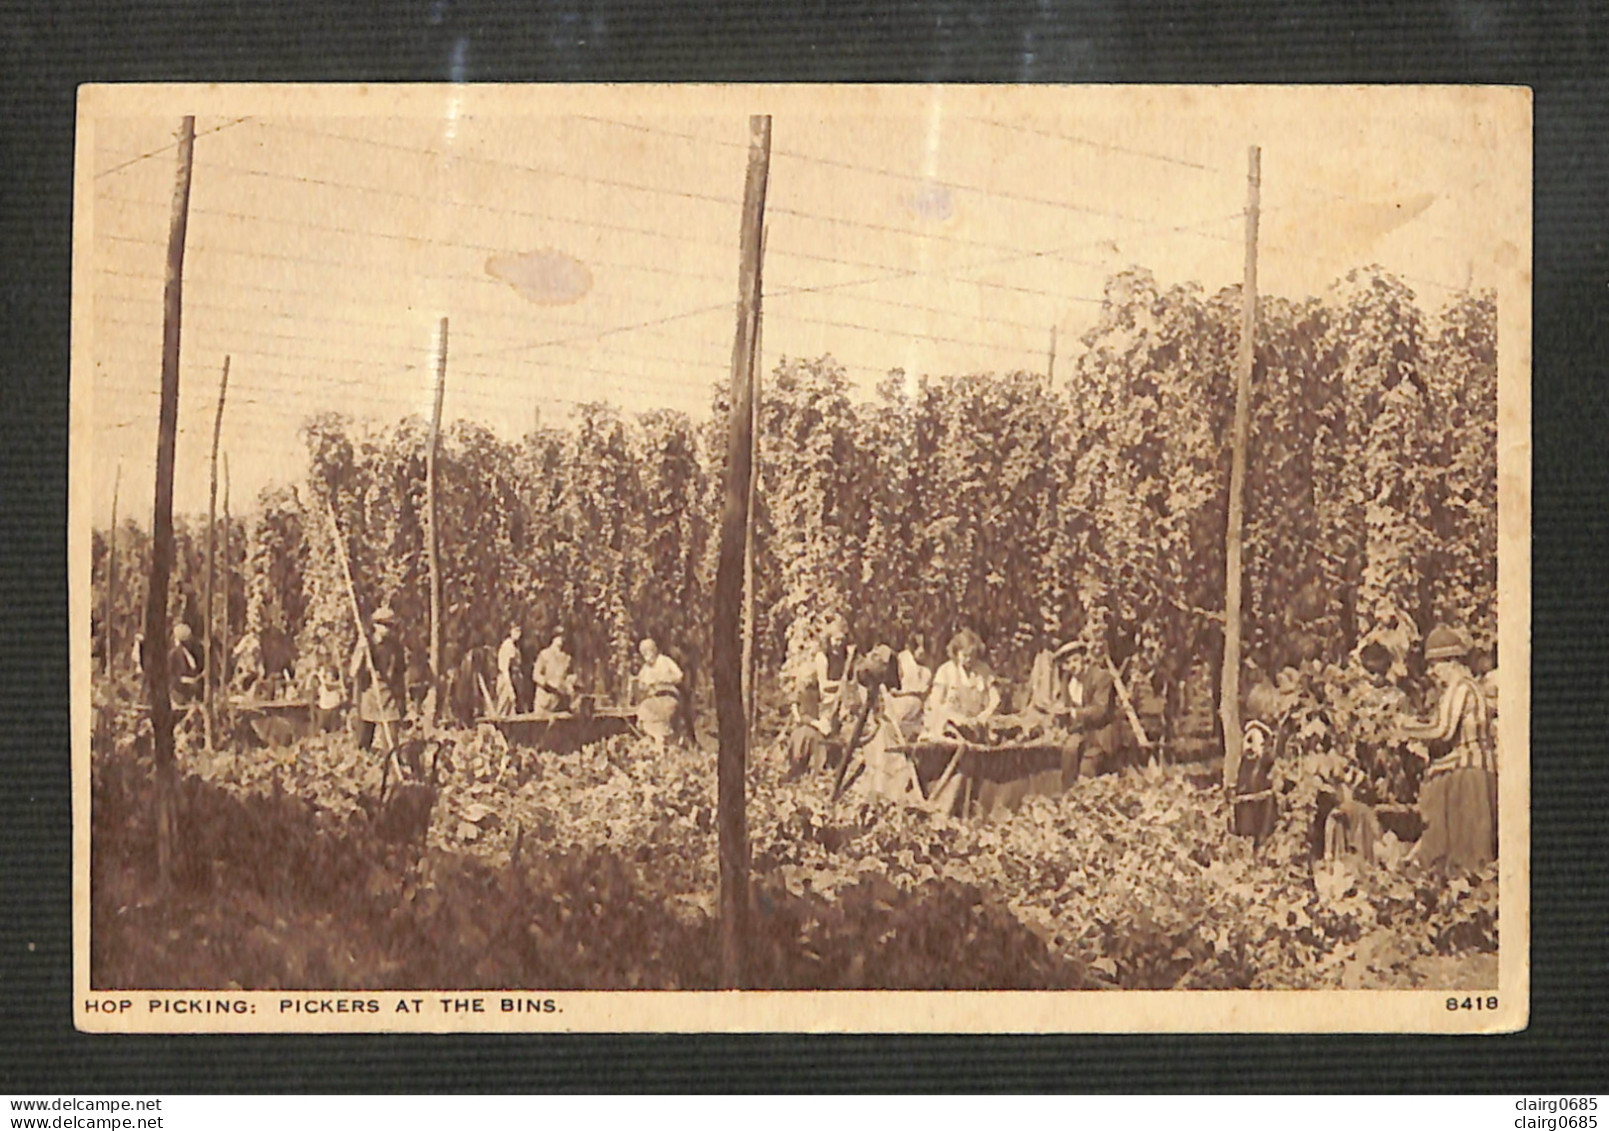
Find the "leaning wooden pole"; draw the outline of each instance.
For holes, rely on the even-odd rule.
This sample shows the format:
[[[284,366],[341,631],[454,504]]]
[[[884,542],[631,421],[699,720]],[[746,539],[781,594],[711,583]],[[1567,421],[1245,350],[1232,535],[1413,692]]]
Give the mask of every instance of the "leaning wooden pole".
[[[429,659],[432,693],[428,698],[430,704],[424,724],[428,729],[435,725],[434,713],[439,709],[442,689],[441,652],[442,588],[439,558],[439,516],[437,500],[437,458],[440,426],[444,397],[448,339],[448,318],[443,316],[440,320],[436,362],[436,380],[427,454],[427,545],[430,611]]]
[[[145,668],[152,725],[157,798],[156,848],[159,883],[165,888],[171,880],[173,851],[177,842],[173,720],[169,666],[168,589],[174,551],[172,512],[174,464],[179,390],[180,335],[183,267],[195,132],[193,116],[185,116],[180,127],[165,276],[161,382],[150,574],[145,620]]]
[[[1227,793],[1236,786],[1242,750],[1242,735],[1239,706],[1241,654],[1244,498],[1257,304],[1257,243],[1259,216],[1260,148],[1253,146],[1249,148],[1242,319],[1237,366],[1237,381],[1226,537],[1226,561],[1224,646],[1219,710],[1224,736],[1224,787]]]
[[[117,559],[118,513],[121,473],[121,463],[119,463],[115,474],[108,548],[108,562],[103,620],[104,625],[105,673],[110,691],[110,682],[115,675],[116,637],[114,629],[114,616],[117,581]]]
[[[210,463],[209,498],[204,594],[203,651],[204,658],[203,679],[204,735],[206,748],[210,751],[214,746],[214,670],[218,662],[213,649],[215,549],[215,530],[218,476],[219,442],[231,359],[227,354],[224,360],[213,429]]]
[[[372,686],[380,686],[380,674],[375,662],[371,643],[364,622],[356,592],[354,579],[342,532],[331,500],[327,496],[324,501],[338,560],[356,630],[363,652],[364,663]],[[395,742],[391,722],[381,719],[377,724],[383,736],[389,757],[395,757]]]
[[[768,175],[771,126],[770,116],[750,117],[750,142],[740,239],[740,280],[731,375],[731,404],[718,565],[714,591],[713,674],[719,737],[718,770],[718,847],[719,853],[722,981],[728,989],[744,985],[748,915],[748,858],[746,828],[746,769],[748,732],[742,693],[741,634],[745,533],[748,522],[748,492],[752,453],[754,355],[762,290],[761,242]]]

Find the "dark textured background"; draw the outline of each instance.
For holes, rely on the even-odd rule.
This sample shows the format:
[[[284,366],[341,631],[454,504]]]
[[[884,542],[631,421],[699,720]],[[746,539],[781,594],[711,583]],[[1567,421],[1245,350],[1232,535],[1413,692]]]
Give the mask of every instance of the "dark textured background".
[[[1234,4],[1080,2],[732,3],[722,7],[632,0],[554,0],[539,7],[471,0],[157,0],[0,5],[4,133],[0,470],[0,1091],[731,1089],[933,1089],[1606,1091],[1606,1068],[1606,765],[1605,570],[1609,403],[1601,383],[1609,293],[1606,4],[1457,0],[1421,4],[1278,0]],[[86,81],[269,80],[444,81],[459,38],[468,81],[680,80],[1486,82],[1529,84],[1536,89],[1536,277],[1534,299],[1533,1003],[1530,1031],[1503,1038],[1082,1037],[1029,1038],[699,1037],[83,1037],[70,1024],[70,843],[65,545],[71,192],[75,84]]]

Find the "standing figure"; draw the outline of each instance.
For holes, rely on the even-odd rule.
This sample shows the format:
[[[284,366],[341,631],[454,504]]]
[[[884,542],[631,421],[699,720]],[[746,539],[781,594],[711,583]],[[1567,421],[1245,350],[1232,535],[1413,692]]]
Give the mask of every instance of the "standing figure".
[[[315,728],[320,734],[335,730],[341,707],[345,704],[345,690],[337,667],[327,652],[321,650],[317,655],[316,694],[314,713]]]
[[[983,641],[972,629],[962,629],[951,638],[947,650],[948,660],[935,672],[925,711],[923,733],[935,737],[952,736],[957,733],[964,737],[976,737],[976,730],[994,715],[1000,704],[1001,697],[986,659]]]
[[[264,679],[264,662],[260,635],[256,631],[248,629],[236,643],[233,649],[233,681],[236,690],[243,695],[253,691]]]
[[[841,733],[851,706],[846,697],[853,685],[850,679],[854,649],[848,642],[848,628],[843,616],[834,616],[827,623],[820,645],[813,655],[798,689],[798,695],[792,710],[792,727],[790,735],[790,776],[795,776],[807,770],[817,771],[834,762],[841,752]]]
[[[1115,683],[1104,649],[1093,645],[1087,652],[1083,671],[1069,687],[1069,697],[1073,705],[1068,717],[1068,727],[1080,733],[1076,774],[1070,759],[1063,762],[1064,787],[1075,777],[1090,777],[1119,768],[1124,743],[1123,728],[1119,721]]]
[[[435,682],[428,657],[423,650],[408,655],[406,673],[407,697],[404,710],[417,717],[427,728],[433,728],[435,716],[436,698]]]
[[[638,649],[643,662],[634,678],[638,690],[637,713],[638,722],[643,732],[662,747],[672,736],[676,717],[681,705],[683,670],[673,659],[660,651],[654,638],[643,638]]]
[[[1476,869],[1497,857],[1497,764],[1488,700],[1465,663],[1472,646],[1460,631],[1440,625],[1426,637],[1424,655],[1434,679],[1443,686],[1435,719],[1426,722],[1405,718],[1400,729],[1407,738],[1425,740],[1435,747],[1421,782],[1418,802],[1425,829],[1408,859],[1427,865],[1443,862],[1452,869]]]
[[[379,752],[388,753],[394,747],[406,697],[407,659],[400,642],[393,634],[394,613],[388,605],[382,605],[372,616],[371,643],[368,652],[373,657],[373,669],[371,673],[363,641],[358,641],[352,660],[350,672],[358,702],[359,733],[358,742],[361,749],[374,749],[377,731],[380,739]]]
[[[1048,640],[1035,656],[1028,681],[1026,701],[1019,714],[1028,732],[1034,734],[1063,731],[1068,727],[1073,710],[1078,704],[1074,697],[1076,688],[1081,696],[1082,687],[1072,669],[1083,651],[1083,644],[1075,639],[1051,650]]]
[[[1235,835],[1252,837],[1258,845],[1273,832],[1278,815],[1275,781],[1275,767],[1283,753],[1287,735],[1286,717],[1279,693],[1272,684],[1265,680],[1259,682],[1247,695],[1245,705],[1247,720],[1244,730],[1243,750],[1232,800],[1231,832]]]
[[[516,671],[523,665],[520,644],[523,634],[523,627],[516,622],[509,630],[497,653],[496,697],[493,712],[497,716],[505,716],[517,713],[519,704],[516,688]]]
[[[912,633],[906,639],[904,648],[897,654],[898,686],[888,690],[885,710],[890,720],[899,730],[901,738],[909,740],[921,731],[925,700],[931,689],[933,673],[921,660],[926,644],[921,634]]]
[[[181,622],[175,626],[173,633],[173,645],[169,655],[169,669],[173,698],[176,704],[191,705],[199,700],[202,688],[203,670],[191,643],[194,634],[188,625]]]
[[[573,662],[565,647],[567,638],[561,628],[553,636],[549,645],[540,652],[533,666],[532,680],[534,687],[533,711],[549,714],[564,712],[570,709],[577,685],[577,677],[573,670]]]

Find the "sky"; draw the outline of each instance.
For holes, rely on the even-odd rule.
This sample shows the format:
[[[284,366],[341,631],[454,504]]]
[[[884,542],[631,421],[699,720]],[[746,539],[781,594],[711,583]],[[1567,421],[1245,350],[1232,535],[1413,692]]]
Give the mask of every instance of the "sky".
[[[1143,265],[1165,285],[1194,281],[1210,292],[1242,279],[1248,145],[1261,147],[1260,291],[1293,298],[1321,292],[1350,268],[1376,262],[1405,277],[1430,313],[1468,286],[1493,287],[1528,249],[1528,201],[1514,194],[1514,100],[1443,89],[1070,88],[221,88],[103,88],[81,107],[79,208],[75,236],[75,399],[88,411],[93,522],[109,521],[115,484],[120,515],[149,523],[154,472],[165,266],[180,114],[197,114],[185,264],[175,511],[205,514],[213,420],[225,357],[230,375],[219,446],[228,455],[232,511],[246,513],[264,486],[299,480],[305,465],[297,428],[312,413],[337,410],[379,428],[431,411],[440,319],[448,319],[444,421],[476,420],[508,439],[567,419],[577,402],[605,400],[630,410],[669,407],[705,418],[713,384],[729,380],[737,294],[738,242],[750,113],[773,114],[765,241],[762,365],[831,353],[866,394],[885,373],[1045,371],[1054,328],[1058,371],[1071,364],[1111,273]]]

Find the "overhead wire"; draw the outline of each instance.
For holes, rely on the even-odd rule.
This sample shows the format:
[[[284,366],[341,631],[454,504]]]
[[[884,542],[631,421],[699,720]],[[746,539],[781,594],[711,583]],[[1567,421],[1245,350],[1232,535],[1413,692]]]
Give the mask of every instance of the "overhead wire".
[[[234,382],[243,383],[258,375],[271,374],[302,388],[328,391],[345,390],[375,396],[385,390],[387,376],[395,377],[417,368],[390,362],[335,362],[329,364],[377,371],[374,377],[355,377],[271,367],[247,362],[252,357],[272,362],[298,360],[280,353],[264,353],[236,347],[229,355],[242,363],[235,365]],[[449,383],[450,399],[467,399],[496,408],[506,406],[515,393],[543,397],[548,392],[541,382],[530,376],[520,379],[481,370],[459,369],[449,371],[454,378],[479,378],[505,387],[501,389]],[[655,386],[706,390],[710,384],[689,378],[670,380],[632,371],[568,362],[558,368],[560,376],[581,372],[625,378],[631,384],[616,386],[646,391]],[[103,376],[97,380],[97,390],[116,390],[116,394],[154,398],[160,396],[160,390],[154,386],[122,384]],[[406,398],[408,391],[394,388],[389,390],[395,397]],[[430,390],[422,384],[412,395],[424,397]]]
[[[249,327],[221,326],[210,320],[192,320],[185,327],[187,335],[197,332],[221,336],[236,335],[297,343],[310,346],[347,344],[324,335],[303,333],[288,333]],[[705,365],[717,359],[714,353],[704,357],[693,357],[669,351],[647,353],[621,348],[611,343],[598,347],[611,354],[657,363],[676,363],[692,365]],[[417,356],[427,346],[368,341],[362,344],[366,350]],[[116,317],[97,312],[97,320],[115,325],[154,331],[160,328],[141,320]],[[493,341],[512,342],[525,340],[485,334],[471,329],[466,335],[473,342]],[[319,354],[317,359],[333,361],[369,359],[339,354]],[[729,345],[711,343],[712,347],[729,353]],[[345,320],[321,319],[316,321],[340,324]],[[461,341],[466,333],[460,328],[454,340]]]
[[[176,138],[168,143],[129,159],[95,174],[95,179],[100,179],[128,168],[136,164],[174,149],[181,143]],[[205,130],[196,133],[193,140],[198,140],[250,120],[251,115],[246,115]]]
[[[337,134],[319,130],[303,130],[309,134],[336,140],[353,141],[435,158],[439,160],[455,160],[461,157],[508,165],[515,168],[525,168],[533,171],[554,172],[550,167],[526,166],[498,159],[480,158],[474,155],[447,154],[440,151],[411,146],[402,146],[370,139],[356,138],[351,135]],[[964,278],[951,273],[940,277],[949,277],[966,284],[991,289],[997,289],[1075,302],[1099,303],[1103,300],[1092,296],[1070,295],[984,280]],[[879,280],[874,277],[863,280],[840,280],[827,283],[784,289],[771,297],[786,297],[791,294],[824,293],[841,289],[871,284]],[[1065,251],[1056,249],[1023,249],[1010,245],[981,241],[957,240],[969,244],[1010,250],[1014,254],[1007,259],[1024,258],[1036,258],[1050,255],[1065,257]],[[522,349],[537,349],[549,346],[570,344],[587,336],[574,335],[563,339],[547,339],[525,343],[520,346],[511,347],[511,351]],[[925,233],[912,229],[897,228],[893,225],[867,225],[877,230],[923,238],[932,237],[935,233]],[[626,182],[608,178],[589,178],[640,191],[659,191],[658,186],[646,186],[633,182]],[[868,263],[862,260],[848,260],[835,257],[813,256],[814,259],[839,263],[846,266],[859,265],[883,267],[886,265]],[[843,217],[824,217],[799,210],[791,210],[794,215],[833,223],[845,221]],[[413,194],[398,193],[394,190],[380,190],[371,186],[347,185],[360,191],[373,192],[385,192],[392,195],[413,196],[419,199],[426,199]],[[942,311],[937,308],[930,308],[926,311],[948,317],[970,318],[974,316],[962,311]],[[342,183],[319,178],[294,176],[293,179],[339,187]],[[599,336],[612,333],[624,332],[629,329],[639,329],[646,328],[647,323],[639,323],[600,332]],[[928,274],[940,274],[936,272],[911,272],[895,269],[890,272],[890,278],[919,273]],[[882,175],[897,175],[889,171],[857,166],[862,171]],[[241,170],[248,173],[264,175],[293,176],[288,174],[273,174],[265,170]],[[476,207],[473,202],[455,201],[435,201],[439,203]],[[990,191],[976,186],[961,186],[967,191],[987,193]],[[219,249],[228,254],[261,254],[244,252],[239,249]],[[722,308],[727,304],[723,303],[704,308],[696,312],[689,312],[687,316],[708,309],[713,310]],[[777,248],[772,254],[785,257],[793,254],[782,248]],[[867,301],[881,302],[890,305],[899,305],[896,300],[868,300]],[[322,261],[324,265],[348,267],[348,264],[338,264]],[[264,122],[259,124],[272,127],[285,124]],[[1179,225],[1156,225],[1169,229],[1177,229]],[[1086,261],[1077,261],[1093,266],[1107,266]],[[653,233],[668,238],[676,238],[666,233]],[[561,222],[580,223],[564,217]],[[1138,220],[1134,217],[1124,217],[1119,214],[1113,214],[1125,219]],[[692,194],[706,199],[710,194]],[[969,266],[962,266],[961,270],[974,269]],[[483,281],[478,277],[473,277],[477,283]],[[455,241],[435,241],[449,244]],[[917,304],[901,304],[913,307]],[[731,198],[721,198],[727,202]],[[1027,324],[1017,323],[1021,327]],[[298,127],[284,126],[293,129]],[[803,256],[809,257],[807,252]]]
[[[333,268],[366,274],[391,274],[393,270],[379,264],[369,265],[342,260],[221,246],[198,241],[187,248],[187,254],[202,255],[226,255]],[[596,264],[619,270],[634,271],[712,282],[727,282],[727,277],[662,267],[595,259]],[[408,278],[447,282],[465,282],[498,287],[512,285],[488,273],[477,275],[412,271]],[[97,239],[159,247],[166,247],[166,241],[145,237],[96,232]]]
[[[373,139],[300,128],[272,122],[262,122],[269,128],[295,129],[309,135],[433,157],[444,162],[463,160],[487,163],[517,171],[536,172],[647,193],[657,193],[737,206],[742,203],[735,198],[641,184],[517,162],[506,158],[490,158],[475,154],[449,154],[440,150],[382,142]],[[946,182],[823,158],[793,155],[874,175],[920,180],[1001,199],[1009,199],[1117,219],[1162,230],[1183,231],[1182,227],[1128,214],[1094,209],[1070,202],[1034,197],[954,182]],[[768,215],[784,215],[806,220],[962,245],[1018,252],[1029,250],[1007,244],[830,215],[773,204],[768,206]],[[636,127],[673,137],[680,136],[725,145],[746,145],[695,135],[678,135],[651,127]],[[631,127],[630,123],[578,115],[578,119]],[[787,156],[791,151],[774,148],[772,152]],[[1220,239],[1208,233],[1194,232],[1207,238]],[[365,191],[379,191],[362,186],[356,186]]]
[[[1040,128],[1017,123],[1006,122],[989,117],[962,114],[963,119],[1009,131],[1029,133],[1048,138],[1170,164],[1199,171],[1221,173],[1231,171],[1224,167],[1183,158],[1163,153]]]
[[[1000,189],[993,189],[938,177],[890,170],[772,146],[771,156],[873,175],[994,198],[1060,209],[1132,223],[1167,231],[1197,235],[1212,239],[1222,238],[1185,226],[1175,225],[1126,213],[1100,209],[1070,201],[1058,200]],[[747,143],[676,131],[592,115],[571,115],[579,119],[670,137],[745,149]],[[926,238],[944,239],[943,233],[918,233]],[[792,212],[773,209],[784,214],[820,217],[816,214]]]
[[[1076,244],[1049,249],[1013,249],[1013,255],[983,264],[964,264],[951,270],[915,269],[908,271],[882,262],[768,248],[768,257],[797,258],[840,266],[858,266],[890,272],[889,279],[914,275],[949,279],[966,285],[1040,295],[1050,298],[1099,303],[1100,299],[1035,288],[1028,288],[967,277],[956,272],[977,269],[981,266],[1039,258],[1057,258],[1087,266],[1106,266],[1092,261],[1066,258],[1065,252]],[[493,246],[388,233],[380,233],[294,220],[267,220],[271,223],[300,226],[347,235],[361,235],[407,243],[426,243],[457,249],[497,252],[503,250]],[[212,249],[216,253],[303,262],[313,265],[352,269],[349,261],[320,259],[238,249],[196,247],[197,255]],[[609,261],[593,260],[603,266],[676,275],[708,281],[726,282],[726,277]],[[489,277],[415,273],[409,277],[448,281],[462,280],[501,286],[511,285],[493,276]],[[785,289],[786,293],[819,293],[844,287],[866,285],[860,280],[849,282],[837,281],[821,286]],[[161,240],[104,233],[104,239],[163,247]],[[384,268],[358,265],[358,269],[389,274]],[[948,316],[969,317],[965,311],[944,311]],[[216,214],[213,210],[197,209],[202,214]],[[159,202],[138,202],[154,206]]]
[[[327,303],[331,297],[300,287],[278,287],[256,281],[230,279],[229,286],[233,289],[282,296],[291,296],[304,299],[314,298]],[[507,310],[496,310],[486,307],[455,302],[452,307],[456,313],[478,316],[493,320],[517,321],[520,316]],[[102,269],[100,274],[114,278],[156,283],[162,283],[162,276],[152,273],[123,271],[115,269]],[[356,300],[344,295],[339,297],[343,308],[352,308],[397,311],[397,304]],[[282,310],[275,317],[301,317],[300,311],[293,315]],[[529,341],[527,335],[509,339],[509,341]],[[725,309],[730,305],[722,303],[718,308]],[[135,297],[118,295],[119,299]],[[415,309],[410,302],[406,309]],[[663,335],[681,340],[679,336]],[[160,290],[155,301],[160,302]],[[543,319],[552,317],[544,313]],[[192,300],[187,296],[187,305]]]
[[[772,246],[768,254],[780,258],[878,270],[877,276],[780,287],[765,296],[768,303],[921,277],[948,279],[965,286],[999,290],[1061,302],[1102,304],[1105,297],[1062,293],[955,274],[1026,260],[1056,258],[1073,264],[1108,269],[1109,264],[1068,257],[1070,249],[1107,242],[1108,236],[1057,248],[1028,249],[1009,244],[774,205],[770,214],[808,223],[820,223],[924,241],[934,241],[1011,253],[987,261],[951,266],[948,272],[927,267],[917,268]],[[588,229],[712,246],[724,242],[685,232],[678,233],[433,196],[340,180],[208,161],[209,169],[330,189],[416,200],[434,207],[472,209],[506,218],[516,216]],[[741,204],[736,198],[491,157],[399,144],[258,119],[255,123],[267,129],[286,129],[342,143],[369,145],[446,162],[470,161],[629,191],[726,206]],[[1241,213],[1191,226],[1018,193],[879,168],[778,147],[772,153],[784,160],[796,160],[868,175],[936,186],[997,199],[1105,217],[1151,229],[1231,241],[1234,237],[1213,235],[1200,228],[1237,219]],[[650,318],[608,325],[569,321],[578,332],[531,339],[470,334],[471,342],[492,341],[507,348],[475,349],[454,356],[459,361],[501,357],[523,352],[601,342],[607,338],[637,332],[675,337],[657,328],[710,313],[732,310],[733,302],[721,301]],[[302,218],[267,217],[201,205],[195,213],[330,233],[477,252],[502,252],[500,247],[457,240],[349,228]],[[847,320],[804,316],[767,306],[767,319],[833,327],[899,339],[922,340],[1039,356],[1043,351],[1039,345],[1028,347],[956,335],[914,331]],[[393,273],[389,267],[337,259],[229,247],[198,241],[193,250],[196,255],[244,256],[377,275]],[[250,349],[234,352],[284,362],[305,361],[328,366],[353,366],[399,373],[418,371],[434,364],[424,360],[401,364],[365,357]],[[929,315],[1039,332],[1044,328],[1035,323],[868,295],[855,302]],[[635,390],[640,396],[647,385],[696,387],[697,380],[664,381],[653,374],[565,361],[542,363],[555,371],[625,378],[631,384],[600,387]],[[530,381],[524,375],[454,367],[455,376],[482,379],[496,387],[487,390],[455,385],[452,395],[490,405],[506,404],[510,384]],[[977,117],[990,126],[1013,129],[1205,171],[1222,172],[1218,167],[1167,155]],[[256,366],[256,372],[278,375],[307,387],[374,389],[376,380],[323,376]],[[235,328],[197,328],[192,322],[188,335],[250,335],[316,347],[335,344],[330,338]],[[584,115],[576,119],[741,149],[745,143]],[[727,282],[726,276],[643,265],[593,260],[599,265],[713,282]],[[683,365],[718,372],[725,364],[615,350],[620,355],[657,364]],[[409,272],[406,279],[509,285],[491,276]],[[232,280],[231,286],[306,298],[311,293],[304,288],[279,288]],[[389,328],[389,323],[282,313],[282,317]],[[176,141],[97,174],[98,179],[177,146]],[[160,247],[163,241],[103,232],[103,239]],[[161,201],[107,196],[108,201],[160,209]],[[369,344],[371,348],[406,354],[424,354],[424,348]],[[107,270],[108,276],[160,281],[157,276]],[[546,401],[565,402],[572,398],[522,388]],[[248,115],[196,135],[205,136],[252,119]],[[1310,252],[1270,245],[1270,249],[1322,260]],[[488,319],[516,321],[515,314],[483,311]],[[395,309],[389,303],[357,303],[358,308]],[[106,319],[135,328],[146,325],[132,320]],[[1417,280],[1449,290],[1463,290],[1430,280]],[[259,313],[253,308],[233,307],[243,315]],[[154,390],[130,389],[141,395],[154,395]],[[854,366],[858,371],[877,371],[877,367]]]

